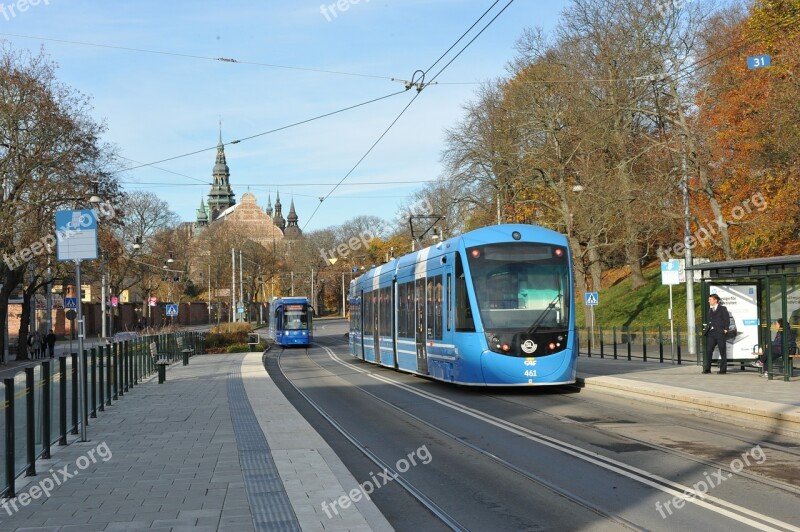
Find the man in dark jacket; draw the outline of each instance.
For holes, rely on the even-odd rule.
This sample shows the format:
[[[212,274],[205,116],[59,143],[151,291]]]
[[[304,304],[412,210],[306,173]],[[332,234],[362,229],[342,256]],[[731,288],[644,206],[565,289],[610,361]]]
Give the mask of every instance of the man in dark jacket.
[[[53,330],[51,328],[45,338],[45,342],[47,346],[50,358],[54,358],[54,350],[56,341],[56,337]]]
[[[719,349],[720,356],[719,365],[719,374],[725,374],[727,370],[726,334],[730,325],[730,316],[726,307],[720,304],[720,299],[718,295],[712,294],[708,299],[710,307],[709,316],[709,320],[704,329],[704,333],[706,337],[706,356],[704,360],[703,373],[707,374],[711,372],[710,369],[715,346]]]

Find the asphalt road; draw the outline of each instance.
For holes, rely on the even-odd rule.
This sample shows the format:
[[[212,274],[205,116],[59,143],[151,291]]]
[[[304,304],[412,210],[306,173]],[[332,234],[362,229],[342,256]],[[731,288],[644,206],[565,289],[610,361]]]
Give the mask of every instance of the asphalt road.
[[[800,530],[800,449],[795,441],[762,432],[744,430],[668,408],[571,388],[497,390],[459,387],[408,375],[358,361],[348,355],[343,321],[316,322],[314,348],[271,351],[265,360],[270,374],[291,401],[331,445],[359,482],[374,485],[373,500],[397,530],[435,530],[439,529],[498,530]]]

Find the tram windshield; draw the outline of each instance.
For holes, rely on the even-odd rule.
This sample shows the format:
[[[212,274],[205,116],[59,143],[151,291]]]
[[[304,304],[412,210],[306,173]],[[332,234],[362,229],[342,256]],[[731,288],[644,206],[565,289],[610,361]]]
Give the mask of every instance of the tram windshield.
[[[567,254],[565,247],[543,244],[521,243],[504,243],[475,247],[467,249],[468,262],[480,315],[485,330],[495,331],[528,329],[536,323],[536,330],[568,328],[570,307],[571,287]]]
[[[290,304],[285,306],[284,311],[284,330],[308,330],[308,321],[307,306],[300,304]]]

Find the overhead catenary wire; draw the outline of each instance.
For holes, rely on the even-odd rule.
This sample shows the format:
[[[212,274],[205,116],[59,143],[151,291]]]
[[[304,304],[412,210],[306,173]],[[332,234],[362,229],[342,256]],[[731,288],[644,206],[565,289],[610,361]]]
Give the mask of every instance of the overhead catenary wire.
[[[331,70],[309,67],[305,67],[267,63],[221,57],[215,57],[184,53],[121,46],[87,42],[10,33],[0,31],[0,36],[12,37],[75,45],[110,49],[149,54],[169,56],[235,64],[258,66],[273,68],[346,76],[388,80],[393,80],[393,77]]]
[[[390,181],[379,181],[343,183],[339,186],[385,185],[413,185],[439,182],[433,178],[424,180]],[[120,180],[120,182],[138,185],[154,185],[177,186],[194,186],[209,185],[208,181],[197,183],[175,183],[153,182],[148,182],[129,180]],[[237,183],[237,186],[259,188],[276,188],[287,185],[264,183]],[[333,182],[307,183],[298,183],[292,182],[291,187],[322,186],[331,186],[337,184]]]
[[[417,88],[416,94],[400,112],[372,145],[368,149],[365,153],[355,164],[329,192],[325,196],[321,197],[319,203],[306,221],[302,229],[305,229],[316,214],[326,199],[332,195],[342,184],[358,167],[382,140],[416,100],[426,86],[424,79],[426,72],[417,71],[412,78],[412,82],[406,85],[406,90],[415,85]],[[505,7],[482,28],[479,33],[466,44],[462,48],[446,65],[441,68],[431,81],[432,82],[460,56],[515,0],[509,0]],[[451,47],[435,61],[431,68],[437,64],[444,57],[485,17],[487,13],[497,5],[499,0],[493,3],[465,33],[461,35]],[[421,81],[414,83],[417,72],[422,74]]]
[[[406,90],[398,91],[379,97],[334,111],[273,129],[221,144],[225,146],[236,144],[252,139],[281,131],[338,114],[360,107],[386,99],[406,92]],[[179,155],[166,158],[148,163],[144,163],[139,165],[126,168],[112,172],[112,174],[117,174],[128,171],[182,158],[217,149],[218,145],[201,149]]]

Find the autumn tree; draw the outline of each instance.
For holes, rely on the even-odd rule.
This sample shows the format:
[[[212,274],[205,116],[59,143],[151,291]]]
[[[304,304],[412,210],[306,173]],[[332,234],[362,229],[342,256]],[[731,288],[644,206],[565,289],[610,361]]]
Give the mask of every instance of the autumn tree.
[[[55,250],[53,239],[56,233],[54,219],[56,210],[87,207],[88,196],[95,188],[106,197],[114,197],[117,192],[116,184],[110,175],[112,151],[99,140],[105,126],[93,120],[88,99],[57,80],[54,65],[42,54],[34,56],[13,50],[7,43],[0,43],[0,171],[3,187],[1,216],[0,247],[5,259],[0,266],[0,314],[5,324],[9,294],[24,281],[23,315],[29,315],[33,292],[46,283],[45,276],[53,274]],[[23,319],[18,333],[20,338],[26,338],[30,321]],[[19,342],[18,358],[26,358],[26,342]],[[56,275],[66,275],[66,270],[59,266]],[[4,335],[0,335],[0,353],[3,349]]]

